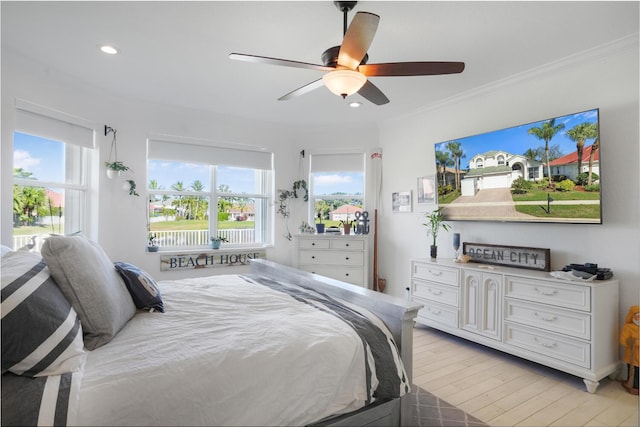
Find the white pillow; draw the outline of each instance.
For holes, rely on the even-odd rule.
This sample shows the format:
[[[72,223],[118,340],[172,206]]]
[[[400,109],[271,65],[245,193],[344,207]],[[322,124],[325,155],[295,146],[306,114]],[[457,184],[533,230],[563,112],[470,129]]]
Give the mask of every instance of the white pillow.
[[[7,254],[13,251],[12,248],[8,247],[9,246],[0,245],[0,257],[3,257]]]

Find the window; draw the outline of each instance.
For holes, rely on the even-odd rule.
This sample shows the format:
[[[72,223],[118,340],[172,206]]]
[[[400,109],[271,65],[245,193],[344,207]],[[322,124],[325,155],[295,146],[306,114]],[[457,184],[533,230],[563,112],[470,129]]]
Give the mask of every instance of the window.
[[[149,213],[148,231],[155,237],[155,243],[164,248],[197,248],[209,245],[211,237],[218,236],[235,246],[260,246],[271,243],[271,230],[272,170],[272,154],[267,152],[224,148],[181,142],[151,139],[149,143],[148,173]]]
[[[16,128],[14,133],[13,176],[13,245],[14,249],[26,246],[39,250],[43,242],[43,237],[51,233],[65,234],[81,231],[88,234],[90,208],[89,203],[89,170],[94,143],[94,132],[84,120],[55,111],[23,101],[16,100]]]
[[[364,168],[365,156],[361,153],[346,153],[344,154],[312,154],[310,161],[310,199],[313,203],[313,210],[310,214],[311,223],[317,222],[317,215],[320,214],[326,226],[337,226],[341,221],[346,222],[355,220],[355,213],[364,209],[364,197],[365,179]]]

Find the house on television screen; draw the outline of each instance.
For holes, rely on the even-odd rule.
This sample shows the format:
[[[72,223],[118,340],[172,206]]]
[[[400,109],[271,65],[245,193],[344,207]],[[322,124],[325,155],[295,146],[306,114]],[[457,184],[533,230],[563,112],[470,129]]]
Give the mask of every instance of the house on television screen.
[[[590,168],[593,175],[593,181],[597,183],[600,174],[599,165],[599,150],[597,146],[593,153],[593,157],[590,161],[593,145],[583,148],[581,164],[578,167],[578,155],[577,150],[571,153],[550,162],[552,176],[563,176],[567,179],[576,180],[579,173],[589,173]]]
[[[462,196],[473,196],[479,191],[485,189],[510,188],[514,180],[522,177],[527,180],[539,180],[543,175],[543,163],[535,160],[530,159],[522,155],[513,154],[500,150],[493,150],[483,153],[477,154],[470,159],[469,164],[469,170],[461,181],[461,192]]]

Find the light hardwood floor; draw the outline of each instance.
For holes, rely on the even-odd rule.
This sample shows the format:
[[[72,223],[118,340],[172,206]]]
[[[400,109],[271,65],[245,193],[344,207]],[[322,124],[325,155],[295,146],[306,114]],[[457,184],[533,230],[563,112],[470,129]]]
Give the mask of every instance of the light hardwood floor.
[[[584,426],[638,426],[639,398],[626,392],[618,382],[608,378],[602,379],[595,395],[588,393],[580,378],[515,357],[424,326],[418,325],[414,328],[414,356],[413,383],[456,406],[491,426],[563,426],[567,427]]]

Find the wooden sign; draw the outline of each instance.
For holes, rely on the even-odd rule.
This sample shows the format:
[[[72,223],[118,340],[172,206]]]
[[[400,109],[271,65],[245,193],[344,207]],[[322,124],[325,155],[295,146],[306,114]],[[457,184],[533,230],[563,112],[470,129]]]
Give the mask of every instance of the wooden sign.
[[[465,242],[463,245],[463,253],[469,256],[471,262],[499,265],[545,271],[550,271],[550,249],[497,245],[470,243]]]
[[[173,271],[191,269],[248,265],[250,259],[266,259],[266,250],[248,250],[246,251],[211,251],[199,254],[192,253],[186,254],[161,255],[160,260],[160,271]]]

